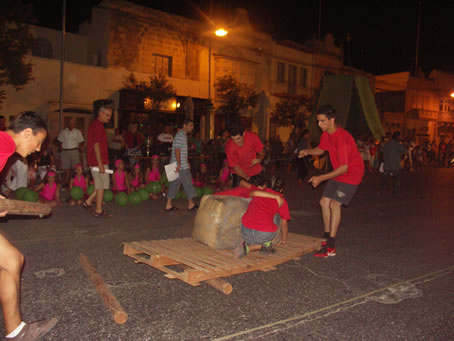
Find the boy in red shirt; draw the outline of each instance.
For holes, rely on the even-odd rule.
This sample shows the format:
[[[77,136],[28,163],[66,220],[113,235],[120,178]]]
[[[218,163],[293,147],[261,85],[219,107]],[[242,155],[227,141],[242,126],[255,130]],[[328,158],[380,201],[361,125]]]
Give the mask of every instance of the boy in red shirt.
[[[354,140],[352,136],[345,130],[335,123],[335,118],[336,110],[330,105],[325,105],[318,110],[317,115],[318,124],[323,132],[319,146],[315,148],[302,150],[298,153],[300,158],[309,155],[322,155],[325,151],[329,152],[330,159],[333,169],[331,172],[317,176],[310,177],[309,181],[315,189],[322,181],[329,180],[324,190],[320,203],[322,213],[326,242],[322,242],[322,249],[314,256],[324,258],[336,255],[335,242],[336,237],[341,218],[341,210],[342,204],[348,205],[362,180],[364,173],[364,163]]]
[[[252,182],[254,176],[262,173],[262,168],[260,164],[266,153],[263,145],[259,138],[256,134],[249,132],[245,132],[241,125],[237,124],[232,124],[228,129],[230,134],[230,138],[226,144],[225,151],[229,165],[232,169],[233,173],[233,187],[237,187],[241,179]]]
[[[24,261],[24,257],[22,253],[13,246],[4,236],[0,234],[0,299],[6,332],[5,340],[36,340],[46,334],[58,323],[56,318],[49,319],[32,323],[24,323],[20,311],[20,287],[21,273]],[[36,112],[25,112],[16,118],[12,124],[5,132],[0,131],[0,173],[8,159],[15,151],[24,158],[36,151],[40,151],[41,146],[47,136],[46,125]],[[0,217],[6,216],[8,211],[0,212]],[[0,194],[0,201],[4,199]]]
[[[277,244],[285,246],[288,233],[288,222],[290,215],[288,205],[281,192],[283,188],[283,181],[275,181],[273,190],[266,188],[266,180],[261,176],[256,176],[253,183],[249,194],[252,200],[242,218],[242,226],[241,231],[243,240],[234,250],[234,256],[241,258],[253,251],[260,251],[263,253],[271,253],[275,252],[271,244],[272,240],[277,236],[279,224],[281,227],[281,241]]]

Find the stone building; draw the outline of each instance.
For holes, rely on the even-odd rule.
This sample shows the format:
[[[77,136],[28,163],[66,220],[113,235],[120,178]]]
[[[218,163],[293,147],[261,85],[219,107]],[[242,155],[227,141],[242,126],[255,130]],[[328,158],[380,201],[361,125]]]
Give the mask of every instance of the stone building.
[[[427,77],[423,76],[413,77],[409,72],[405,72],[376,76],[376,100],[378,109],[382,116],[383,125],[386,132],[400,131],[403,137],[414,139],[419,144],[426,140],[438,143],[444,139],[452,139],[454,131],[454,99],[451,95],[454,89],[454,75],[435,70]]]
[[[264,140],[270,136],[269,113],[276,102],[282,97],[303,95],[313,97],[325,72],[338,73],[353,73],[361,71],[343,66],[342,50],[335,46],[333,35],[327,35],[323,41],[312,40],[310,44],[301,45],[290,42],[277,42],[269,35],[254,30],[250,25],[247,12],[239,8],[229,19],[229,34],[221,38],[214,35],[214,29],[207,24],[120,0],[106,0],[93,8],[90,22],[82,23],[78,34],[66,34],[63,86],[63,120],[76,116],[78,128],[85,132],[91,119],[91,101],[100,98],[112,98],[117,106],[111,127],[125,128],[125,121],[137,120],[146,124],[157,134],[164,123],[176,124],[185,118],[185,104],[191,99],[196,128],[207,138],[213,138],[224,126],[224,119],[207,110],[207,103],[210,99],[216,107],[217,101],[214,86],[218,77],[228,73],[252,87],[260,94],[260,104],[256,109],[242,114],[241,120],[247,128],[257,131]],[[59,117],[60,71],[60,32],[35,26],[32,30],[38,39],[32,57],[34,81],[18,92],[7,89],[8,98],[0,113],[9,116],[25,110],[36,110],[48,119],[51,138],[57,135],[61,122]],[[141,80],[146,80],[152,75],[163,74],[176,90],[177,96],[157,111],[146,98],[139,98],[127,91],[121,91],[125,77],[132,72]],[[290,133],[290,129],[281,128],[279,132],[284,141]],[[373,77],[368,76],[373,84]]]

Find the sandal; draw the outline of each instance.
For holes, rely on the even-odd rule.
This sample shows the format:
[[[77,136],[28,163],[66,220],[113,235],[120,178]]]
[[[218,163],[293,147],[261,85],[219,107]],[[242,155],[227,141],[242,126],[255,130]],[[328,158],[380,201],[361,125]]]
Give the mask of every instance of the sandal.
[[[83,201],[81,205],[84,209],[91,210],[91,205],[87,205],[89,204],[85,201]]]
[[[189,211],[193,211],[197,209],[198,209],[199,206],[196,204],[191,208],[188,208]]]
[[[104,211],[99,212],[93,211],[92,213],[94,217],[105,217],[103,218],[111,217],[112,215],[108,213],[103,210]]]
[[[165,211],[171,211],[178,210],[178,208],[173,206],[172,207],[168,209],[166,208],[165,207]]]

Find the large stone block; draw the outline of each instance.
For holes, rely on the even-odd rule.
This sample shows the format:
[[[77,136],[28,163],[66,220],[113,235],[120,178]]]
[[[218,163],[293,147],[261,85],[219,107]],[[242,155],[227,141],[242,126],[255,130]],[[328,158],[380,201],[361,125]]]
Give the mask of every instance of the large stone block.
[[[233,249],[242,238],[241,233],[241,220],[243,215],[246,211],[251,199],[230,196],[216,195],[203,195],[200,205],[195,218],[192,236],[193,240],[200,242],[214,249]],[[280,239],[280,225],[279,232],[273,243],[277,243]]]

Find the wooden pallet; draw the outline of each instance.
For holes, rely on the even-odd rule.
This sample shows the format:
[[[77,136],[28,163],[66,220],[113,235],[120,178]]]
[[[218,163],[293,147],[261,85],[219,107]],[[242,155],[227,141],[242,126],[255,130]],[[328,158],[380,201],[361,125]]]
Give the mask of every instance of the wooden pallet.
[[[274,246],[276,253],[267,255],[263,255],[258,252],[253,252],[241,259],[235,258],[231,250],[216,250],[187,238],[130,242],[124,242],[124,255],[134,258],[136,263],[142,263],[147,264],[166,273],[165,276],[172,279],[177,278],[193,286],[198,286],[203,281],[228,295],[232,290],[232,285],[219,279],[233,275],[258,270],[264,271],[275,270],[275,266],[293,259],[297,259],[304,255],[320,249],[321,239],[293,233],[289,233],[286,247]]]

